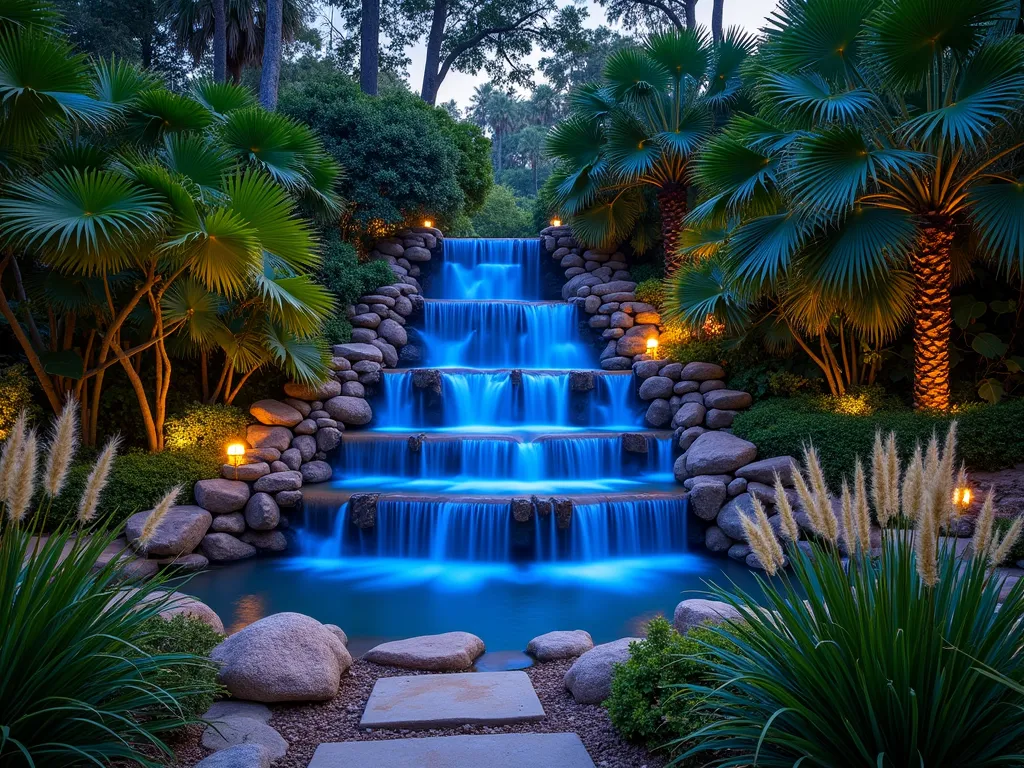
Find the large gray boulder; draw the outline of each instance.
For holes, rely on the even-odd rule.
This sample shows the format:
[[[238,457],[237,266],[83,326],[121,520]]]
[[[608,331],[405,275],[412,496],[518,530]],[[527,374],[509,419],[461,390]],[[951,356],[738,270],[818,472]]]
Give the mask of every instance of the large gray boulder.
[[[571,631],[552,631],[534,638],[530,641],[527,647],[527,653],[542,662],[573,658],[577,658],[594,647],[594,643],[590,634],[583,630],[573,630]]]
[[[788,486],[793,484],[793,473],[798,466],[794,458],[787,456],[780,456],[757,461],[738,468],[735,473],[737,477],[750,481],[763,483],[769,485],[774,485],[774,477],[777,472],[783,484]]]
[[[143,547],[139,541],[146,523],[153,511],[149,510],[133,514],[126,522],[125,534],[129,544],[137,550],[144,551],[147,556],[158,557],[171,557],[189,554],[198,546],[209,529],[213,519],[212,515],[204,508],[192,505],[171,506],[149,544]]]
[[[615,665],[626,662],[630,656],[629,649],[630,643],[639,641],[643,638],[627,637],[608,643],[596,646],[579,657],[567,672],[564,678],[565,687],[569,690],[578,704],[599,704],[611,695],[611,683]]]
[[[407,333],[404,327],[393,319],[388,318],[382,321],[376,332],[383,338],[388,342],[396,347],[401,347],[408,343],[408,338]]]
[[[383,357],[381,351],[376,347],[367,343],[346,343],[333,346],[334,355],[345,357],[351,362],[357,362],[361,360],[369,360],[379,363],[383,362]]]
[[[331,465],[324,461],[312,461],[301,466],[301,473],[304,483],[317,483],[324,482],[330,479],[332,475],[332,470]]]
[[[686,429],[698,426],[704,422],[706,410],[702,404],[694,402],[685,402],[679,408],[672,420],[671,425],[673,429],[680,428]]]
[[[643,380],[638,391],[639,397],[643,400],[652,400],[656,398],[661,398],[668,399],[672,397],[674,382],[669,378],[655,375]]]
[[[685,365],[680,374],[680,380],[699,381],[705,381],[725,378],[725,373],[721,366],[715,364],[700,362],[692,362]]]
[[[750,394],[746,392],[726,389],[720,389],[704,393],[704,404],[710,409],[728,409],[737,410],[746,408],[750,406],[752,402],[752,398]]]
[[[254,402],[250,407],[250,414],[262,424],[271,426],[278,425],[286,427],[294,427],[302,421],[304,415],[295,408],[285,403],[272,399],[264,399]]]
[[[328,379],[322,383],[311,385],[304,384],[297,382],[289,382],[284,385],[284,391],[289,397],[310,402],[326,400],[340,393],[340,382],[333,379]]]
[[[260,742],[248,741],[218,751],[196,764],[194,768],[270,768],[272,759],[271,752]]]
[[[258,492],[253,494],[246,505],[244,514],[245,520],[249,528],[260,531],[272,530],[277,527],[280,520],[280,509],[272,496],[264,492]]]
[[[214,514],[224,514],[241,510],[248,500],[250,493],[248,484],[242,481],[229,480],[220,478],[199,480],[194,487],[194,495],[198,505]]]
[[[695,482],[688,496],[689,508],[696,516],[706,521],[714,521],[727,497],[727,487],[725,483],[718,481],[710,480],[705,482]]]
[[[746,542],[746,538],[742,523],[743,516],[754,517],[751,494],[745,492],[732,498],[721,510],[717,518],[716,523],[729,537],[741,542]]]
[[[652,401],[648,407],[645,417],[646,422],[650,427],[659,428],[663,427],[669,423],[672,417],[672,411],[668,400],[660,398]]]
[[[222,532],[208,533],[203,539],[199,546],[200,552],[212,562],[229,562],[244,559],[255,556],[257,552],[254,547],[241,541],[230,533]]]
[[[212,650],[211,657],[221,668],[217,678],[234,697],[245,700],[267,702],[302,701],[324,701],[334,698],[338,693],[341,677],[352,665],[352,658],[337,636],[316,620],[298,613],[277,613],[253,623],[228,638]]]
[[[331,418],[343,423],[347,426],[362,426],[369,423],[372,418],[372,410],[368,402],[362,398],[340,395],[325,402],[324,409],[329,413]]]
[[[302,487],[302,476],[301,472],[290,470],[285,471],[276,472],[263,476],[253,484],[254,491],[272,494],[280,491],[297,490]]]
[[[375,663],[409,669],[438,672],[459,671],[469,669],[477,658],[485,651],[485,645],[479,637],[465,632],[450,632],[441,634],[417,637],[385,643],[377,646],[365,654],[363,658]]]
[[[721,623],[728,620],[739,620],[742,614],[729,604],[719,601],[695,598],[682,601],[676,606],[673,618],[673,626],[679,633],[684,634],[694,627],[707,623]]]
[[[271,448],[282,451],[288,448],[293,435],[289,428],[282,426],[248,425],[246,439],[252,448]]]
[[[710,431],[697,437],[687,451],[687,470],[690,476],[709,474],[720,474],[731,473],[754,460],[757,454],[757,445],[726,432]]]

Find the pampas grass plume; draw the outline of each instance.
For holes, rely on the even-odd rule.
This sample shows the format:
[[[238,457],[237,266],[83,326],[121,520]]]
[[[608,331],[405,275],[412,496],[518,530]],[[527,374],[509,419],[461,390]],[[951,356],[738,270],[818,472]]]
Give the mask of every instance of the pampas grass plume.
[[[79,523],[86,524],[92,521],[96,515],[100,495],[108,480],[112,465],[121,441],[119,435],[109,439],[100,454],[87,479],[85,491],[82,496],[76,518]]]
[[[19,523],[25,518],[35,492],[38,456],[38,438],[34,428],[25,435],[18,457],[11,465],[12,471],[8,491],[8,516],[10,521],[15,524]]]
[[[993,486],[989,490],[975,524],[975,529],[972,544],[973,556],[984,558],[988,557],[989,551],[991,545],[995,512],[994,501],[995,492]]]
[[[867,486],[864,468],[861,459],[857,458],[855,468],[853,498],[853,517],[860,545],[864,552],[869,552],[871,548],[870,534],[871,530],[871,521],[867,495]],[[891,494],[888,501],[892,501]]]
[[[741,523],[743,527],[744,533],[753,552],[769,576],[774,576],[778,569],[785,561],[783,553],[769,522],[763,506],[756,497],[752,497],[754,516],[741,515]]]
[[[22,446],[24,442],[27,430],[27,411],[23,408],[18,415],[0,454],[0,503],[9,501],[9,494],[11,487],[11,481],[15,474],[16,464],[19,459]]]
[[[54,424],[49,442],[44,474],[44,489],[51,498],[57,496],[64,486],[71,463],[78,446],[79,437],[78,432],[77,404],[73,398],[69,398]]]
[[[872,500],[881,525],[884,527],[890,501],[888,497],[890,487],[888,473],[888,466],[881,431],[877,429],[873,446],[871,465],[872,470],[871,487]]]
[[[799,530],[792,507],[787,496],[779,474],[775,471],[774,479],[775,506],[781,517],[781,532],[783,536],[789,540],[794,542],[799,539]]]
[[[858,540],[856,528],[853,517],[853,499],[847,481],[844,479],[842,483],[841,494],[842,537],[846,547],[847,554],[851,556],[856,552]]]
[[[900,506],[900,486],[901,466],[897,446],[896,435],[894,431],[889,433],[886,445],[885,456],[887,467],[886,473],[889,484],[888,500],[890,506],[884,511],[886,524],[893,517],[899,514]],[[882,517],[880,512],[879,516],[880,524]]]
[[[1006,561],[1019,538],[1024,527],[1024,517],[1018,516],[1013,522],[1002,540],[992,553],[991,562],[991,566],[997,566]]]
[[[938,581],[937,544],[937,532],[938,522],[933,514],[920,514],[918,521],[915,539],[916,556],[916,563],[918,574],[923,583],[928,586],[934,586]]]
[[[157,533],[168,512],[182,492],[183,486],[179,484],[171,488],[158,503],[147,518],[137,543],[138,549],[145,551]]]
[[[924,510],[923,487],[924,461],[920,444],[918,444],[912,459],[907,469],[902,488],[902,513],[907,520],[916,521]]]
[[[805,460],[813,494],[813,502],[816,510],[815,516],[820,523],[819,534],[834,544],[838,538],[838,521],[831,505],[831,494],[827,486],[816,450],[812,444],[805,449]]]

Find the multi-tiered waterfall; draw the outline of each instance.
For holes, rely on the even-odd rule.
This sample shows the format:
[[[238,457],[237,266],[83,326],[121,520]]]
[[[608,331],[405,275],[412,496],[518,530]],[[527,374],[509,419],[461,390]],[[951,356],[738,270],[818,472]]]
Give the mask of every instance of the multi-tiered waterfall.
[[[660,611],[670,612],[684,590],[702,588],[702,579],[720,576],[723,566],[742,579],[746,569],[707,557],[699,543],[688,553],[685,502],[672,476],[672,433],[642,430],[643,406],[635,394],[631,373],[597,370],[597,351],[581,333],[576,308],[546,295],[538,240],[448,240],[425,283],[424,312],[407,327],[422,349],[424,370],[385,370],[373,400],[374,418],[366,430],[348,431],[332,457],[333,481],[304,489],[305,511],[298,524],[298,553],[282,559],[249,561],[193,582],[194,591],[211,604],[243,620],[272,610],[296,610],[344,626],[357,652],[377,640],[454,630],[474,631],[493,649],[521,649],[532,636],[551,630],[585,628],[598,643],[637,632],[639,622]],[[372,525],[357,525],[351,494],[378,493]],[[234,606],[223,606],[224,592],[234,596]]]

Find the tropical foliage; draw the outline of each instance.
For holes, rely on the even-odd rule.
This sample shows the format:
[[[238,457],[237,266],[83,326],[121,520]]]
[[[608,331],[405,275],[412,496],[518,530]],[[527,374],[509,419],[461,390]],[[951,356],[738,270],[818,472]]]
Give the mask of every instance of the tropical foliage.
[[[710,765],[816,766],[1011,765],[1024,760],[1024,724],[1016,714],[1024,703],[1024,661],[1018,624],[1024,616],[1024,581],[1008,586],[992,569],[1019,538],[1022,519],[1001,537],[993,533],[994,505],[990,494],[978,519],[970,555],[962,558],[939,534],[956,516],[953,491],[958,482],[953,428],[941,447],[934,434],[925,451],[919,446],[903,472],[895,452],[896,437],[876,438],[870,494],[859,460],[853,474],[852,492],[844,481],[841,519],[837,519],[813,448],[807,449],[804,471],[795,473],[796,487],[815,539],[798,545],[799,528],[780,483],[776,487],[784,551],[759,502],[744,523],[750,544],[773,580],[759,579],[759,594],[716,587],[714,595],[740,611],[743,621],[730,621],[711,630],[733,648],[718,646],[718,659],[709,662],[711,683],[685,686],[686,695],[698,698],[700,711],[719,718],[690,735],[697,742],[684,756],[701,756]],[[872,516],[883,528],[880,547],[872,544]],[[792,564],[792,575],[778,570],[786,559]],[[913,529],[887,528],[912,522]]]
[[[1024,128],[1018,117],[1024,101],[1024,37],[1014,34],[1020,7],[1012,0],[782,0],[766,29],[752,73],[757,113],[737,117],[703,151],[693,170],[705,200],[688,217],[692,228],[680,252],[712,260],[678,276],[672,291],[675,315],[699,323],[711,311],[738,331],[754,320],[773,345],[799,345],[822,369],[833,394],[874,379],[881,349],[908,319],[914,323],[914,399],[917,406],[948,409],[952,286],[970,273],[972,260],[988,259],[1004,274],[1019,275],[1024,264],[1024,197],[1020,178]]]
[[[549,134],[548,153],[559,163],[554,174],[557,205],[567,215],[576,235],[589,244],[603,245],[630,241],[637,251],[649,249],[657,234],[652,225],[660,214],[660,231],[670,269],[678,264],[678,241],[686,211],[694,157],[714,127],[741,98],[740,67],[753,49],[753,38],[735,29],[714,46],[703,29],[653,34],[643,46],[618,50],[606,60],[602,82],[580,87],[572,96],[572,114]]]
[[[333,306],[330,294],[308,276],[319,264],[314,229],[304,215],[337,216],[341,205],[333,190],[340,169],[306,126],[254,106],[250,92],[236,86],[198,80],[189,94],[171,93],[145,72],[115,60],[89,63],[53,31],[46,6],[35,4],[32,16],[7,23],[0,49],[0,93],[5,103],[0,126],[0,167],[6,181],[0,200],[0,235],[4,248],[0,268],[0,308],[54,411],[69,393],[81,401],[86,442],[94,443],[105,370],[118,364],[127,377],[138,401],[149,450],[162,450],[174,355],[199,357],[206,380],[209,361],[221,366],[210,398],[230,403],[253,372],[276,365],[298,380],[315,381],[324,376],[326,350],[316,333]]]
[[[96,562],[117,536],[96,513],[117,441],[103,451],[79,500],[76,520],[42,540],[37,539],[51,502],[67,492],[65,482],[77,442],[76,403],[67,404],[51,430],[44,457],[39,454],[39,437],[22,415],[0,454],[0,660],[4,673],[0,680],[0,764],[9,765],[64,766],[107,765],[123,760],[155,768],[174,756],[163,739],[167,733],[196,720],[190,709],[216,691],[216,668],[209,659],[190,652],[161,647],[163,631],[153,623],[161,612],[173,607],[176,599],[162,575],[126,591],[122,582],[125,558],[118,555],[98,567]],[[145,535],[153,536],[180,488],[174,487],[157,506]],[[41,503],[33,515],[29,505],[38,488]],[[44,458],[43,472],[36,470]]]

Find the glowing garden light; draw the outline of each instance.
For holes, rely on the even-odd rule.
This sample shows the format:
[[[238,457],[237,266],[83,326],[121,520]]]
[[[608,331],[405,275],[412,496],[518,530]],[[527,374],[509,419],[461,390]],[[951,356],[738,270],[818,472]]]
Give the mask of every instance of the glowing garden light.
[[[966,508],[971,504],[972,494],[970,487],[965,486],[954,488],[953,501],[955,507]]]
[[[658,339],[652,337],[647,340],[646,345],[647,354],[656,359],[657,357]]]
[[[425,219],[423,222],[423,226],[426,228],[432,228],[433,226],[433,221],[430,219]]]
[[[557,218],[553,218],[551,221],[551,225],[555,227],[561,226],[561,220]]]
[[[243,461],[247,447],[242,443],[229,443],[226,448],[226,452],[229,464],[235,468],[235,478],[237,481],[237,468]]]

